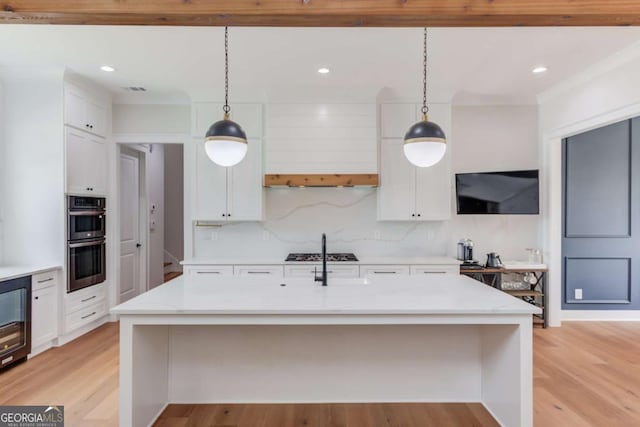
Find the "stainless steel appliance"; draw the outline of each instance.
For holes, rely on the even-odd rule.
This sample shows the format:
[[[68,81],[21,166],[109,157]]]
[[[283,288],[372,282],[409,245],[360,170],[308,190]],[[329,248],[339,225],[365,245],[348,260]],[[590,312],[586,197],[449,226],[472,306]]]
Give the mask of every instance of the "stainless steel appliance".
[[[105,239],[99,239],[95,240],[68,242],[68,281],[67,292],[70,293],[78,290],[84,288],[101,283],[106,280],[106,246]]]
[[[486,267],[489,268],[501,268],[503,265],[501,261],[500,256],[496,253],[488,253],[487,256]]]
[[[474,244],[472,240],[464,238],[460,240],[457,245],[457,259],[466,263],[469,262],[473,262],[473,250]]]
[[[106,234],[106,202],[105,198],[88,197],[68,196],[68,241],[104,238]]]
[[[7,367],[15,363],[25,359],[31,350],[31,276],[0,282],[0,369]]]
[[[323,257],[321,253],[290,253],[285,260],[287,262],[319,262],[323,261]],[[352,253],[330,253],[326,254],[326,258],[327,262],[357,262],[358,258]]]
[[[106,278],[106,245],[105,241],[106,229],[106,216],[105,212],[106,204],[106,198],[68,196],[68,274],[67,293],[104,282]]]

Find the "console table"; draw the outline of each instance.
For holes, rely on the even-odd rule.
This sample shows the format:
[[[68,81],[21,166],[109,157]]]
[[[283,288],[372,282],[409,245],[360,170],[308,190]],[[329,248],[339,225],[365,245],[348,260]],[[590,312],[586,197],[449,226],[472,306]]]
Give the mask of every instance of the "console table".
[[[533,314],[533,319],[534,325],[540,325],[545,329],[548,325],[547,300],[548,296],[547,287],[547,278],[548,268],[466,268],[460,267],[460,274],[465,275],[523,300],[542,309],[542,314]],[[502,276],[509,273],[522,274],[530,273],[534,275],[536,279],[535,283],[529,285],[529,289],[517,290],[502,289]]]

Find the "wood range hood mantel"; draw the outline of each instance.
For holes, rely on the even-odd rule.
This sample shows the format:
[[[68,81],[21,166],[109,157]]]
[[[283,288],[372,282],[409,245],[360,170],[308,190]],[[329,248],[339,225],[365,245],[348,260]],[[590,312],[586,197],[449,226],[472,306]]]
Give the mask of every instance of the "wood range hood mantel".
[[[268,174],[264,176],[264,187],[327,187],[377,187],[379,184],[379,174]]]

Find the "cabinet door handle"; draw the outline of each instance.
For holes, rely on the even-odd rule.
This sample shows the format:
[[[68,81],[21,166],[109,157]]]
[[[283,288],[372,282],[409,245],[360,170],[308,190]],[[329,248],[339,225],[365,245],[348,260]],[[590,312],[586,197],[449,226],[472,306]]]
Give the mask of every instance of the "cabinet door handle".
[[[421,214],[417,214],[418,217],[421,217]]]
[[[86,299],[81,300],[82,303],[89,301],[96,298],[97,296],[95,295],[93,296],[92,296]]]
[[[271,274],[271,272],[269,271],[247,271],[248,274]]]
[[[53,277],[42,280],[38,280],[37,283],[44,283],[49,282],[55,280],[52,278]]]
[[[446,272],[444,271],[423,271],[423,274],[446,274]]]
[[[221,272],[217,271],[199,271],[195,273],[199,274],[221,274]]]
[[[95,310],[94,312],[91,313],[87,315],[81,317],[81,319],[85,319],[90,317],[96,314]]]
[[[228,212],[227,217],[231,217],[231,214],[229,213]]]
[[[415,217],[417,215],[413,214],[412,213],[412,217]]]
[[[34,299],[37,300],[40,298],[37,296],[35,296]]]
[[[222,217],[226,217],[226,213],[225,215],[223,212]]]
[[[395,274],[398,272],[394,271],[374,271],[374,274]]]

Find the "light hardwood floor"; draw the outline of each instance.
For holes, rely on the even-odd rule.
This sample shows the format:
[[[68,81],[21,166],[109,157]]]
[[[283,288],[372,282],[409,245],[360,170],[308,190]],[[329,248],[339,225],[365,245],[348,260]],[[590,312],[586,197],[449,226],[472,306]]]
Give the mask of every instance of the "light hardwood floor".
[[[640,426],[640,323],[626,322],[565,322],[562,328],[534,329],[534,420],[536,427],[575,426],[629,427]],[[63,347],[52,349],[19,366],[0,374],[0,404],[59,404],[65,406],[67,426],[116,426],[118,409],[118,324],[108,324]],[[477,406],[461,404],[454,405],[377,404],[373,405],[216,405],[173,405],[166,410],[157,426],[279,426],[401,426],[491,426],[491,422]],[[469,422],[470,417],[477,417],[476,421]]]

